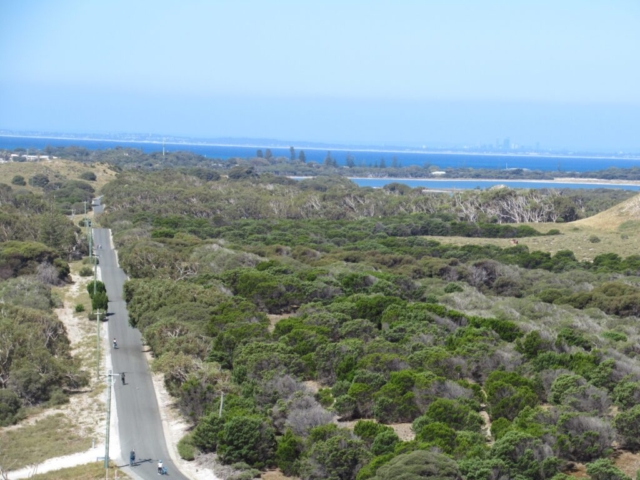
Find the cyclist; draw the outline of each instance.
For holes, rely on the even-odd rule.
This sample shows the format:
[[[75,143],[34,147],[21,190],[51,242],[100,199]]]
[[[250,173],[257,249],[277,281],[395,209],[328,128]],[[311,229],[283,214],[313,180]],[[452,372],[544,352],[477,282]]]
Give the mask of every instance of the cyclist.
[[[118,348],[117,343],[117,341],[115,337],[114,336],[113,343],[113,348],[116,349]]]
[[[130,453],[130,463],[133,467],[133,463],[134,465],[136,454],[135,456],[135,451],[133,448]]]
[[[122,372],[121,377],[122,383],[124,386],[126,382],[125,381],[125,372]]]

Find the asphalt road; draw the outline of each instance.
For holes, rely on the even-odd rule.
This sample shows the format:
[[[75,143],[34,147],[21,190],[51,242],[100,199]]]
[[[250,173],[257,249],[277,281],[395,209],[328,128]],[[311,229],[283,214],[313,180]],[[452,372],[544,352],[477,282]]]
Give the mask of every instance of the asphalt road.
[[[124,272],[118,267],[116,253],[110,243],[110,233],[108,229],[93,229],[94,239],[97,249],[102,280],[105,284],[109,300],[107,322],[112,362],[114,373],[125,373],[126,383],[122,384],[121,377],[115,377],[112,391],[115,401],[111,408],[117,408],[118,423],[123,460],[128,464],[130,449],[136,449],[136,463],[133,467],[133,472],[143,479],[157,479],[157,462],[160,458],[167,468],[169,478],[187,480],[188,478],[179,472],[168,453],[158,405],[149,367],[143,352],[143,345],[140,332],[129,325],[126,304],[123,298],[123,285],[126,279]],[[110,451],[110,458],[117,459],[119,452]],[[114,336],[117,340],[118,348],[113,350],[112,343]]]

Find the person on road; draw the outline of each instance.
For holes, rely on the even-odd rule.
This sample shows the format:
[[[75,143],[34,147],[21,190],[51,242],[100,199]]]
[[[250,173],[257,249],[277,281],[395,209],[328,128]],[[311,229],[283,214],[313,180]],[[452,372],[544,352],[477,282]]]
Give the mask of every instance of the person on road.
[[[162,460],[158,460],[157,469],[158,467],[158,475],[162,475],[163,473],[164,468],[163,465]]]
[[[136,454],[135,456],[135,451],[133,448],[130,453],[130,465],[133,466],[135,462]]]
[[[125,372],[122,372],[121,376],[122,384],[124,385],[126,384],[125,379]]]
[[[113,343],[113,348],[115,349],[119,348],[117,346],[117,341],[115,337],[114,336]]]

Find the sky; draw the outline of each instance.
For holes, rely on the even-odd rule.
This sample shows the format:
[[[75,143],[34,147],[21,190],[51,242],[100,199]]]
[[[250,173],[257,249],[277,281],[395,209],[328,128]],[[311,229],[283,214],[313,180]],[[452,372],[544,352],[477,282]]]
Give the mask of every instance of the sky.
[[[512,143],[545,147],[640,151],[640,2],[636,0],[397,0],[393,1],[359,0],[218,0],[0,0],[0,130],[81,133],[132,133],[217,138],[266,138],[347,144],[454,146],[491,144],[509,137]]]

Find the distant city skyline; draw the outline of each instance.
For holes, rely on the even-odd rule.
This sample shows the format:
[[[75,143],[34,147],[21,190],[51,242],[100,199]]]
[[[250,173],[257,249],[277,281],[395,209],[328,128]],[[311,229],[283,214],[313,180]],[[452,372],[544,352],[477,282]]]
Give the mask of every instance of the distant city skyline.
[[[454,0],[450,2],[406,0],[295,2],[282,0],[227,2],[195,0],[178,4],[169,0],[55,1],[23,0],[0,3],[0,130],[81,133],[131,132],[194,137],[273,138],[285,141],[377,145],[494,145],[495,139],[521,145],[600,151],[640,150],[640,63],[635,60],[640,47],[640,2],[632,0],[552,1]]]

